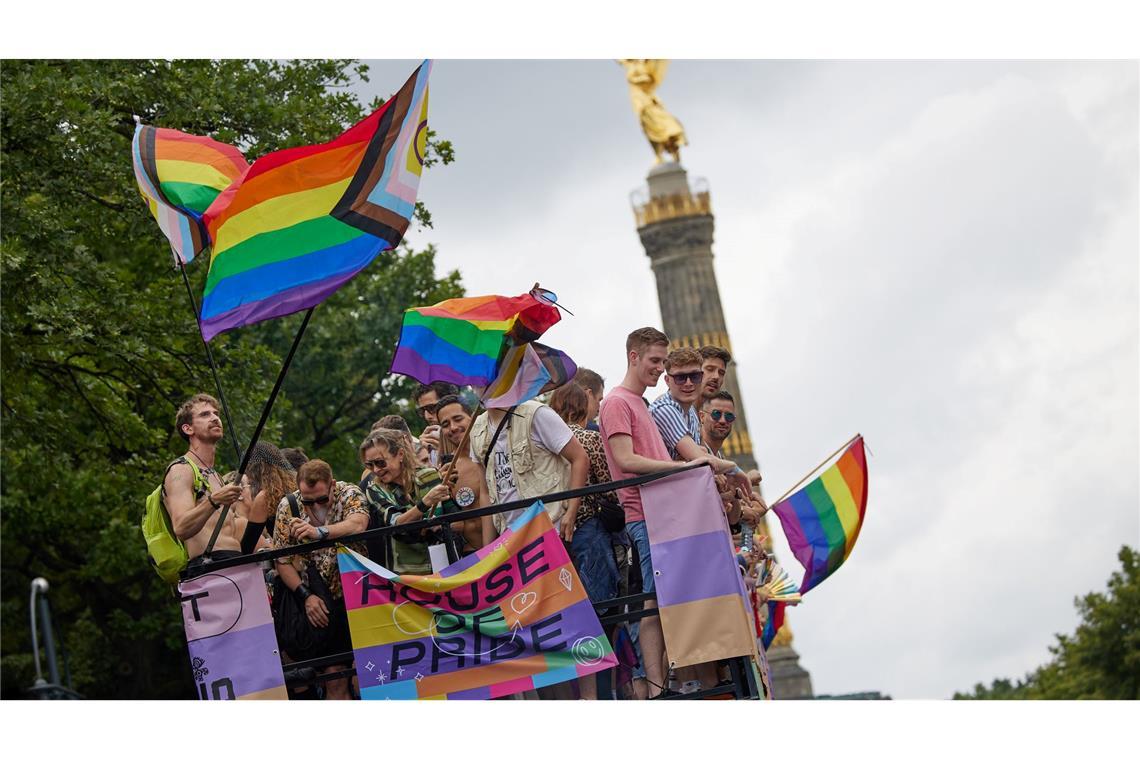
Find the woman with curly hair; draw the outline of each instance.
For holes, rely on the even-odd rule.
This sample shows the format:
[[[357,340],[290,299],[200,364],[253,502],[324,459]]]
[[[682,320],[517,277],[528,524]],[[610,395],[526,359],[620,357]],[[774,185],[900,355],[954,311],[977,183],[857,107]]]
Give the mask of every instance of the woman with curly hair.
[[[242,482],[243,490],[238,509],[240,515],[242,510],[265,505],[270,515],[266,524],[267,535],[272,536],[278,506],[283,498],[297,488],[295,470],[277,447],[271,443],[260,441],[255,444],[249,460],[249,464]]]

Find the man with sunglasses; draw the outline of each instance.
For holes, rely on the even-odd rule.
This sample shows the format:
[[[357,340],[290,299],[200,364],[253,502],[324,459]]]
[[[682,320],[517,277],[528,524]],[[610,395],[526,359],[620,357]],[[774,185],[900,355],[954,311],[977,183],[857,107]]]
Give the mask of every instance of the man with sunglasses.
[[[719,390],[710,397],[704,400],[702,407],[702,432],[703,442],[709,453],[715,456],[720,456],[720,452],[725,440],[730,436],[735,418],[735,398],[726,390]],[[741,490],[743,498],[739,500],[742,520],[753,526],[757,525],[758,521],[769,510],[766,504],[749,480],[749,487]]]
[[[419,436],[419,443],[428,451],[428,455],[431,466],[437,467],[439,463],[440,437],[440,432],[437,415],[437,404],[443,397],[451,395],[458,395],[458,389],[455,385],[441,381],[436,381],[426,385],[422,384],[418,386],[413,396],[417,413],[427,424]]]
[[[696,349],[684,347],[669,352],[664,363],[667,391],[650,404],[649,411],[673,459],[687,462],[705,457],[709,454],[702,445],[701,424],[698,413],[703,385],[704,375],[701,356]],[[734,463],[717,455],[710,463],[716,471],[721,473],[734,471],[734,477],[742,488],[749,488],[747,479]]]
[[[367,530],[369,514],[364,496],[357,485],[334,480],[330,466],[319,458],[304,463],[297,473],[298,490],[284,497],[278,506],[272,549],[278,549],[326,539],[337,539]],[[319,651],[305,653],[307,658],[327,656],[350,650],[351,646],[335,545],[304,554],[278,558],[277,572],[287,588],[299,598],[311,626],[331,629],[325,644]],[[326,699],[349,699],[348,683],[341,678],[326,682]],[[343,668],[341,663],[325,668],[323,672],[334,672]],[[362,545],[353,545],[355,551],[365,551]],[[294,517],[295,507],[299,516]]]

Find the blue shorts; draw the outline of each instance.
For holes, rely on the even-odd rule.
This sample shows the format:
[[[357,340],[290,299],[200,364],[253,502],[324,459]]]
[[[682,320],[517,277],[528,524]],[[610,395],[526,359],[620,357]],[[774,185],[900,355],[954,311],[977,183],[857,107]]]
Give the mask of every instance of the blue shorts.
[[[627,522],[626,527],[627,532],[637,550],[640,566],[643,592],[655,592],[654,576],[647,529],[645,521]]]
[[[609,533],[604,529],[599,518],[595,516],[587,520],[574,530],[570,547],[574,565],[592,603],[597,603],[617,597],[617,569]]]

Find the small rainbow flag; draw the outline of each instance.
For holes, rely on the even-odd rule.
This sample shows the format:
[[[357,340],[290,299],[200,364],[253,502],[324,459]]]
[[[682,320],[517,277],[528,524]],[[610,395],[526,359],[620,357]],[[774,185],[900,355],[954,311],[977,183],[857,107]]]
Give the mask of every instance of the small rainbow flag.
[[[780,520],[791,550],[806,571],[799,592],[805,594],[835,572],[851,553],[862,526],[867,501],[868,481],[863,439],[858,435],[834,464],[806,486],[772,507]]]
[[[517,347],[535,340],[560,319],[559,310],[546,299],[528,293],[514,298],[495,295],[450,299],[431,306],[410,309],[405,312],[398,345],[389,370],[428,383],[439,380],[459,385],[487,386],[499,379],[500,365],[511,345]]]
[[[777,633],[784,623],[784,615],[786,603],[778,601],[768,601],[768,614],[762,630],[761,639],[762,646],[764,650],[769,649]]]
[[[221,192],[242,176],[249,166],[241,152],[236,148],[209,138],[191,135],[175,130],[137,124],[132,142],[132,164],[141,195],[170,243],[176,265],[189,263],[199,253],[209,247],[209,238],[201,216]]]
[[[577,366],[564,352],[535,342],[510,347],[501,362],[498,377],[484,389],[478,389],[482,404],[487,408],[508,408],[525,402],[568,382],[577,371]]]
[[[221,332],[316,306],[370,263],[380,253],[398,245],[413,216],[427,138],[428,79],[432,63],[424,62],[396,94],[379,109],[329,143],[280,150],[257,159],[242,179],[223,192],[203,215],[214,245],[202,306],[202,334],[207,341]]]

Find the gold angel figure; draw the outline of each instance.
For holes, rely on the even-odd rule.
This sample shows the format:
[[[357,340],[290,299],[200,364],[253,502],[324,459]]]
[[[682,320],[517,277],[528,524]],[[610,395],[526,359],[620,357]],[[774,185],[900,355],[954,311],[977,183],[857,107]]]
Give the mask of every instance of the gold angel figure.
[[[688,144],[683,128],[679,121],[663,107],[655,92],[663,79],[668,65],[668,59],[618,59],[619,63],[624,67],[630,88],[630,95],[634,111],[638,114],[641,126],[655,153],[657,163],[661,163],[664,151],[670,153],[675,161],[679,162],[679,148]]]

